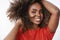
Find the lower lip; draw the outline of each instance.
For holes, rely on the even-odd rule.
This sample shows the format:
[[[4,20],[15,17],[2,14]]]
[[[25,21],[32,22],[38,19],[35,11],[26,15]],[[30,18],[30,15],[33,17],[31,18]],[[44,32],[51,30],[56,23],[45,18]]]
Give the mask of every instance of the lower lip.
[[[41,21],[36,21],[37,24],[41,23],[39,22]]]
[[[40,20],[36,20],[36,22],[40,22]]]
[[[35,22],[41,22],[39,21],[41,20],[37,21]]]

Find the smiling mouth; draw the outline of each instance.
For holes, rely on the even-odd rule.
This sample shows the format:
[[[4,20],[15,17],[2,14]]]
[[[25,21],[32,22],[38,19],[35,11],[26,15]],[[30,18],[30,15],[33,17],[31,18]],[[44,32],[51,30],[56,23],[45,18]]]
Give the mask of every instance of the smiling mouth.
[[[36,21],[40,21],[42,19],[40,18],[36,17],[34,18]]]
[[[40,21],[40,19],[35,19],[36,21]]]

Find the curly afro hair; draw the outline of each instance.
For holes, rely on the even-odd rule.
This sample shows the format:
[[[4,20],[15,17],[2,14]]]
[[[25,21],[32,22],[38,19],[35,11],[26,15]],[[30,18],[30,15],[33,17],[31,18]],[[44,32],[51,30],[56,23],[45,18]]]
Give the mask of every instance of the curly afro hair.
[[[42,6],[43,19],[41,23],[40,22],[39,27],[43,27],[48,24],[49,19],[51,14],[50,13],[44,6],[41,1],[42,0],[13,0],[13,2],[11,2],[11,4],[8,10],[7,9],[9,19],[12,20],[16,20],[17,21],[20,17],[22,20],[24,25],[23,29],[24,31],[28,29],[32,28],[33,23],[30,21],[28,14],[28,10],[29,6],[37,2],[38,3]]]

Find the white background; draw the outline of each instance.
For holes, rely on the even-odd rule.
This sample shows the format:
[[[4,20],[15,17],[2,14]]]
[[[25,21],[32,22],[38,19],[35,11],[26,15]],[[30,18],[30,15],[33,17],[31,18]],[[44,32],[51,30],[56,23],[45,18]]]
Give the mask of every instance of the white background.
[[[14,25],[14,22],[10,22],[8,18],[7,17],[6,12],[10,4],[9,2],[12,0],[0,0],[0,40],[3,40],[6,36],[12,29]],[[59,24],[55,34],[53,38],[53,40],[60,40],[60,37],[59,39],[60,35],[60,26],[59,28],[60,24],[60,20],[59,23]],[[47,0],[52,3],[58,7],[60,10],[60,0]]]

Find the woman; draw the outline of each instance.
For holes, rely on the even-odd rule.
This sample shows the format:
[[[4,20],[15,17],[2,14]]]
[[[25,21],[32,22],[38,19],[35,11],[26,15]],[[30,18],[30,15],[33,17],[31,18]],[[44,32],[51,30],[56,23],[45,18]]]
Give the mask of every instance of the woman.
[[[14,0],[13,4],[12,2],[10,7],[8,11],[8,14],[9,12],[8,16],[11,20],[15,20],[16,22],[16,23],[13,29],[12,30],[5,39],[6,40],[52,40],[54,34],[57,28],[58,24],[59,16],[59,11],[60,13],[59,9],[52,4],[44,0]]]

